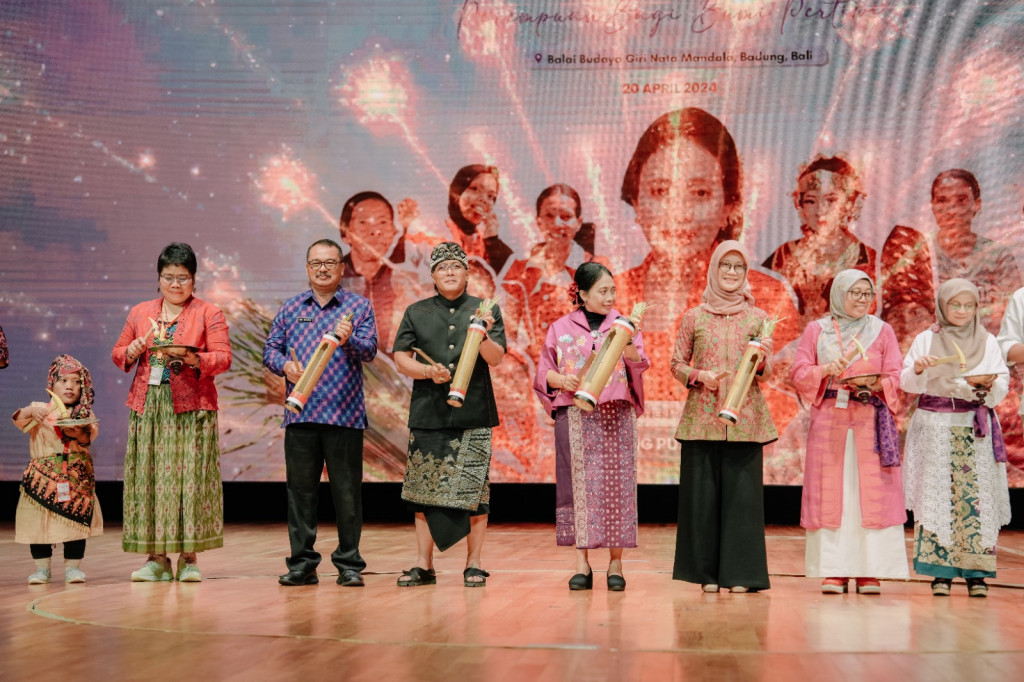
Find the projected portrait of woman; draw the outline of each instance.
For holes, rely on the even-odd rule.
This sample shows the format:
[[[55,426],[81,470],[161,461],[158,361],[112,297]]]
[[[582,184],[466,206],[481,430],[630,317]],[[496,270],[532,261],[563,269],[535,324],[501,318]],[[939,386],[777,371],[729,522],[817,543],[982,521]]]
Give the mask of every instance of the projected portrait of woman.
[[[536,199],[536,221],[543,241],[533,246],[527,257],[513,260],[502,281],[507,298],[503,313],[506,323],[506,334],[511,345],[522,349],[534,362],[538,360],[549,326],[556,320],[573,310],[567,293],[576,269],[593,257],[580,244],[577,237],[584,228],[580,196],[574,188],[566,184],[558,183],[545,188]]]
[[[838,156],[818,156],[799,173],[793,196],[794,204],[801,221],[801,237],[779,246],[763,265],[785,277],[797,295],[799,310],[803,320],[816,319],[824,315],[829,306],[828,293],[831,282],[836,273],[846,269],[860,269],[873,278],[877,253],[858,239],[850,227],[859,217],[865,194],[856,170],[849,162]]]
[[[682,395],[668,369],[679,318],[687,309],[699,306],[711,253],[719,242],[729,239],[742,240],[742,168],[733,138],[720,120],[699,108],[685,108],[662,115],[642,134],[624,175],[621,197],[635,212],[636,220],[651,248],[641,264],[618,277],[621,301],[644,301],[656,305],[644,316],[644,329],[653,366],[647,381],[648,395],[660,399],[678,399]],[[751,268],[747,276],[758,302],[771,314],[787,318],[776,328],[775,347],[780,348],[798,335],[797,315],[792,297],[784,284],[770,274]]]
[[[499,176],[497,167],[474,164],[461,168],[456,174],[449,187],[448,213],[448,223],[451,239],[460,245],[468,255],[482,258],[495,273],[500,273],[513,252],[498,236],[499,225],[494,209],[499,191]]]

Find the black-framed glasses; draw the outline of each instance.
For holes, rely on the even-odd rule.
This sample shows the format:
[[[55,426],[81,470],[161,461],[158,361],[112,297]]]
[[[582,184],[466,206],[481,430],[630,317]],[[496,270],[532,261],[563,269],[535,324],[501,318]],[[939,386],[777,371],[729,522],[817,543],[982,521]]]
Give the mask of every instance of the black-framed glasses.
[[[340,265],[340,261],[332,259],[330,260],[315,260],[307,261],[307,265],[313,270],[317,270],[324,268],[328,270],[332,270],[336,268]]]
[[[444,273],[451,271],[455,271],[456,272],[460,270],[465,269],[461,263],[449,263],[438,265],[434,270]]]
[[[847,294],[854,300],[863,301],[870,301],[874,299],[875,295],[874,291],[848,290]]]

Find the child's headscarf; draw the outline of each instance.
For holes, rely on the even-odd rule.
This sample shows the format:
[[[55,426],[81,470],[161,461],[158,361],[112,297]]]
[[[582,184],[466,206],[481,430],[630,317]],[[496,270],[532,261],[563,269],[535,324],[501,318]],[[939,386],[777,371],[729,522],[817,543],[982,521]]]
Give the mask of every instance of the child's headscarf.
[[[47,383],[47,390],[53,391],[56,383],[61,376],[74,373],[80,373],[82,384],[82,388],[79,402],[72,407],[69,417],[74,419],[90,417],[92,413],[91,408],[94,397],[94,392],[90,373],[84,365],[72,356],[66,354],[62,354],[57,356],[50,366]]]

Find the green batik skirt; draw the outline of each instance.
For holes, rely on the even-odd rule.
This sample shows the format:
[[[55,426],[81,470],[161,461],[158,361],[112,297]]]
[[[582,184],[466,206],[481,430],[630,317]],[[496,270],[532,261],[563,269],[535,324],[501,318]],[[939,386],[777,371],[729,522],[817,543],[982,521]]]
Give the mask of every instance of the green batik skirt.
[[[223,501],[219,461],[218,420],[216,411],[198,410],[175,414],[169,384],[148,387],[143,414],[131,411],[124,469],[123,522],[123,549],[128,552],[155,554],[175,552],[198,552],[223,546]]]
[[[996,548],[983,546],[979,508],[980,489],[974,464],[973,430],[969,427],[954,427],[950,462],[952,519],[953,526],[952,543],[948,547],[940,544],[937,535],[915,523],[915,537],[914,570],[920,574],[947,579],[996,577]]]

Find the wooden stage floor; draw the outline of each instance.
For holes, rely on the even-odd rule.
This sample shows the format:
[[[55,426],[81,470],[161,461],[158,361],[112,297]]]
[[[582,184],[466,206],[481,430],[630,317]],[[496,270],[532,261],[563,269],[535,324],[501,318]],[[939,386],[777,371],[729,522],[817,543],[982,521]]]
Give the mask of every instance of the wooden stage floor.
[[[772,589],[759,594],[703,594],[697,586],[671,580],[674,526],[642,526],[639,549],[626,551],[627,591],[610,594],[604,586],[607,553],[596,551],[594,591],[570,592],[565,585],[572,568],[571,550],[555,547],[553,528],[546,525],[492,525],[483,556],[492,576],[484,589],[462,587],[463,545],[437,557],[438,585],[398,589],[394,580],[415,554],[412,526],[367,525],[361,548],[369,564],[364,589],[336,586],[336,573],[326,558],[319,586],[288,588],[276,584],[288,546],[284,524],[228,526],[224,548],[199,556],[205,579],[201,584],[130,583],[128,574],[142,564],[138,556],[121,553],[119,526],[90,541],[84,563],[87,584],[28,586],[26,580],[33,567],[27,546],[13,544],[13,524],[0,525],[0,680],[162,680],[194,682],[209,680],[475,680],[502,681],[715,679],[802,680],[1001,680],[1021,679],[1024,658],[1024,531],[1001,534],[998,576],[987,599],[970,599],[959,582],[950,598],[932,598],[926,580],[884,582],[882,596],[823,596],[817,580],[802,578],[804,539],[799,528],[771,527],[767,530]],[[331,552],[331,526],[321,525],[318,549],[326,556]],[[59,548],[54,559],[55,576],[64,577]]]

